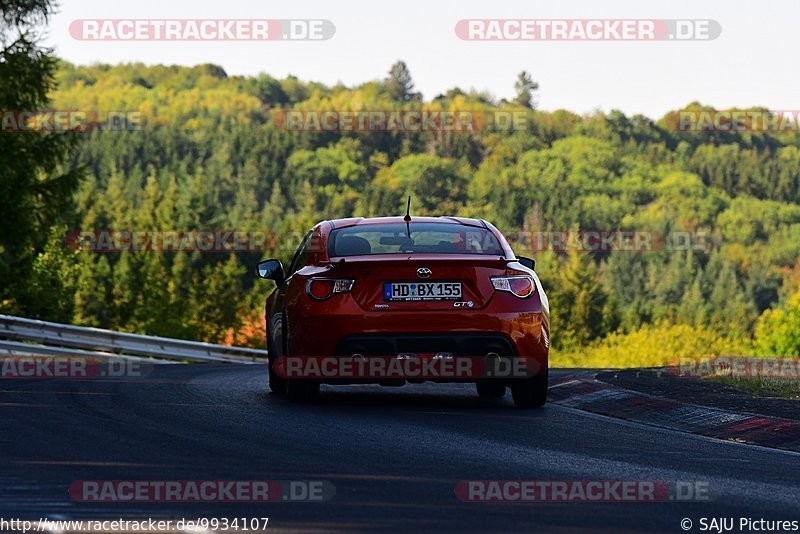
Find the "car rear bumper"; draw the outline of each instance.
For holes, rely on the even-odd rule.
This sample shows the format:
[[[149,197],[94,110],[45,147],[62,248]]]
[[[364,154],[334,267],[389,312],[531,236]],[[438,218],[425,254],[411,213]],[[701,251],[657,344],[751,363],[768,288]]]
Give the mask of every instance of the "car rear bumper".
[[[349,358],[355,355],[366,357],[393,357],[399,355],[426,357],[437,354],[455,357],[483,357],[490,355],[521,361],[523,367],[535,373],[547,369],[549,349],[549,323],[547,315],[541,312],[527,312],[487,313],[477,311],[468,314],[428,313],[379,312],[364,314],[305,315],[297,325],[289,324],[289,348],[292,357],[330,357]],[[439,377],[436,381],[464,381]]]

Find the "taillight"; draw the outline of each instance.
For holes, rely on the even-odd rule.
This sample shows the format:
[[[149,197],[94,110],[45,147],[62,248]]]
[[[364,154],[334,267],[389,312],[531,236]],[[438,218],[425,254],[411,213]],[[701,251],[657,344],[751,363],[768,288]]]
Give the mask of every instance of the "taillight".
[[[317,278],[312,278],[308,280],[306,287],[306,293],[312,298],[316,300],[325,300],[338,293],[343,293],[351,291],[354,284],[354,279],[339,279]]]
[[[516,276],[492,277],[492,283],[496,291],[502,291],[511,293],[519,298],[526,298],[533,293],[535,286],[533,278],[526,275]]]

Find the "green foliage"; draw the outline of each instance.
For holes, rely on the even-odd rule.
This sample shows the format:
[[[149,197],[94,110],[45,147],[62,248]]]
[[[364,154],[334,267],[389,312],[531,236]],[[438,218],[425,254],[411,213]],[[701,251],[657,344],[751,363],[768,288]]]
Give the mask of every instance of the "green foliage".
[[[459,213],[467,200],[467,188],[471,172],[468,165],[452,160],[426,154],[414,154],[399,159],[390,167],[381,169],[377,174],[368,194],[369,202],[364,208],[373,216],[402,213],[402,200],[410,194],[413,198],[414,213],[421,215],[442,215]]]
[[[796,292],[788,299],[784,306],[766,311],[759,320],[755,332],[755,343],[760,352],[766,355],[775,355],[797,357],[800,353],[800,292]]]
[[[66,247],[64,241],[65,227],[53,227],[50,231],[47,241],[42,252],[36,256],[33,262],[31,275],[26,287],[25,300],[26,308],[34,317],[44,317],[56,321],[69,322],[73,312],[73,303],[74,281],[77,269],[73,259],[74,255]]]
[[[558,367],[609,368],[642,367],[658,367],[677,364],[683,359],[696,359],[734,354],[741,354],[748,351],[748,346],[740,342],[730,340],[707,328],[662,323],[655,325],[647,325],[630,334],[615,333],[600,341],[578,350],[566,351],[557,351],[552,355],[550,365]]]
[[[52,313],[35,298],[41,296],[34,284],[43,284],[33,267],[42,268],[42,264],[36,262],[35,256],[45,245],[49,228],[61,221],[80,176],[80,170],[65,164],[75,145],[76,138],[70,134],[35,131],[19,133],[2,131],[0,143],[0,251],[0,305],[7,310],[26,309],[38,315],[50,318],[63,315],[65,303],[59,302]],[[5,0],[0,5],[0,111],[29,112],[46,108],[49,104],[48,95],[53,88],[57,61],[50,50],[39,45],[39,27],[54,11],[54,3],[44,0]],[[52,245],[44,254],[53,255]],[[46,264],[52,266],[49,255]]]
[[[238,303],[242,289],[242,279],[243,271],[234,254],[227,261],[214,266],[208,265],[202,270],[202,282],[197,274],[194,278],[189,300],[191,309],[189,323],[198,338],[215,342],[220,342],[224,340],[226,331],[230,328],[238,329],[241,315]]]
[[[107,258],[103,255],[96,257],[84,253],[76,266],[78,272],[76,278],[74,298],[75,312],[71,322],[75,324],[85,326],[100,327],[112,324],[113,320],[111,302],[111,282],[112,271]]]
[[[514,101],[514,103],[522,107],[531,109],[535,107],[534,94],[539,88],[539,84],[533,80],[530,74],[523,70],[518,76],[514,86],[516,94]]]
[[[414,84],[409,70],[404,61],[397,61],[391,68],[386,79],[385,84],[390,97],[395,101],[404,102],[416,99],[418,96],[413,93]]]
[[[72,65],[28,49],[8,52],[0,69],[11,68],[9,61],[28,62],[28,78],[3,76],[0,81],[2,109],[43,104],[48,94],[55,109],[137,110],[143,119],[139,131],[85,133],[78,148],[68,136],[2,134],[0,277],[0,305],[6,310],[131,331],[210,340],[257,339],[268,283],[254,283],[253,267],[261,257],[276,257],[288,264],[303,234],[317,221],[328,218],[402,214],[406,196],[413,195],[413,215],[451,214],[489,219],[505,232],[640,231],[652,237],[652,248],[638,252],[598,250],[542,250],[522,238],[514,250],[537,259],[538,272],[551,298],[554,348],[577,356],[585,345],[596,362],[656,362],[659,342],[673,352],[682,348],[670,336],[698,337],[716,350],[747,341],[755,330],[764,350],[792,350],[788,307],[765,312],[800,287],[800,144],[797,133],[704,134],[678,131],[674,112],[657,121],[616,111],[581,116],[562,110],[550,112],[528,109],[526,127],[512,132],[487,128],[466,132],[289,132],[274,120],[279,110],[427,110],[518,111],[530,105],[537,85],[523,72],[516,84],[517,102],[496,102],[490,95],[453,88],[423,103],[405,63],[395,63],[387,78],[347,88],[261,74],[253,77],[230,76],[218,66]],[[253,230],[267,233],[266,250],[244,253],[127,252],[102,254],[67,251],[47,229],[64,221],[74,230]],[[73,170],[85,165],[87,178],[76,188]],[[40,285],[29,283],[35,266]]]
[[[603,287],[598,284],[598,269],[589,255],[581,252],[571,252],[560,268],[554,289],[550,298],[553,330],[556,334],[552,336],[554,345],[561,347],[573,347],[585,345],[598,338],[605,333],[604,313],[608,299]]]

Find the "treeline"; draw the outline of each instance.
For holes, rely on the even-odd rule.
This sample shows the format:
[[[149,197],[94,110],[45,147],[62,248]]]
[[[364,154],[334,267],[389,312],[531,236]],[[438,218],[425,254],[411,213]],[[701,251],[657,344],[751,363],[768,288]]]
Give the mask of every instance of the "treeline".
[[[678,131],[676,111],[656,121],[615,111],[582,116],[566,111],[543,112],[531,109],[537,86],[524,72],[516,82],[516,99],[502,102],[486,94],[454,88],[426,102],[415,91],[406,65],[397,63],[385,78],[353,87],[326,85],[289,78],[228,76],[219,66],[72,65],[60,62],[51,96],[53,109],[140,111],[140,128],[129,131],[94,131],[84,135],[68,166],[83,169],[85,177],[72,196],[37,263],[37,273],[49,273],[46,302],[33,306],[30,298],[5,299],[4,309],[80,324],[215,341],[263,344],[262,307],[268,284],[254,284],[252,267],[264,255],[289,260],[301,233],[322,218],[400,214],[406,195],[413,194],[416,214],[454,214],[489,219],[505,232],[620,230],[693,236],[692,247],[664,247],[648,251],[518,251],[535,256],[553,308],[554,345],[561,350],[592,344],[614,332],[633,332],[645,325],[669,323],[707,328],[733,340],[751,339],[764,311],[779,306],[800,288],[800,143],[797,132],[735,132],[713,133]],[[524,129],[408,132],[289,132],[274,118],[283,110],[468,110],[477,112],[526,111]],[[278,237],[264,253],[95,252],[66,248],[63,238],[68,230],[232,230],[269,231]],[[686,109],[712,110],[693,102]]]

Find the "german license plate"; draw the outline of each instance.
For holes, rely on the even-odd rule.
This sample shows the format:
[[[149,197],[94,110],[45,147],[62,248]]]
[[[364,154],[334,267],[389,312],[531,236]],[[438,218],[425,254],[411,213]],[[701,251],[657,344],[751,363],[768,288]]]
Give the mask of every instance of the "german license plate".
[[[462,285],[458,282],[415,282],[411,283],[401,282],[388,282],[384,284],[384,301],[426,301],[449,300],[458,300],[462,298]]]

